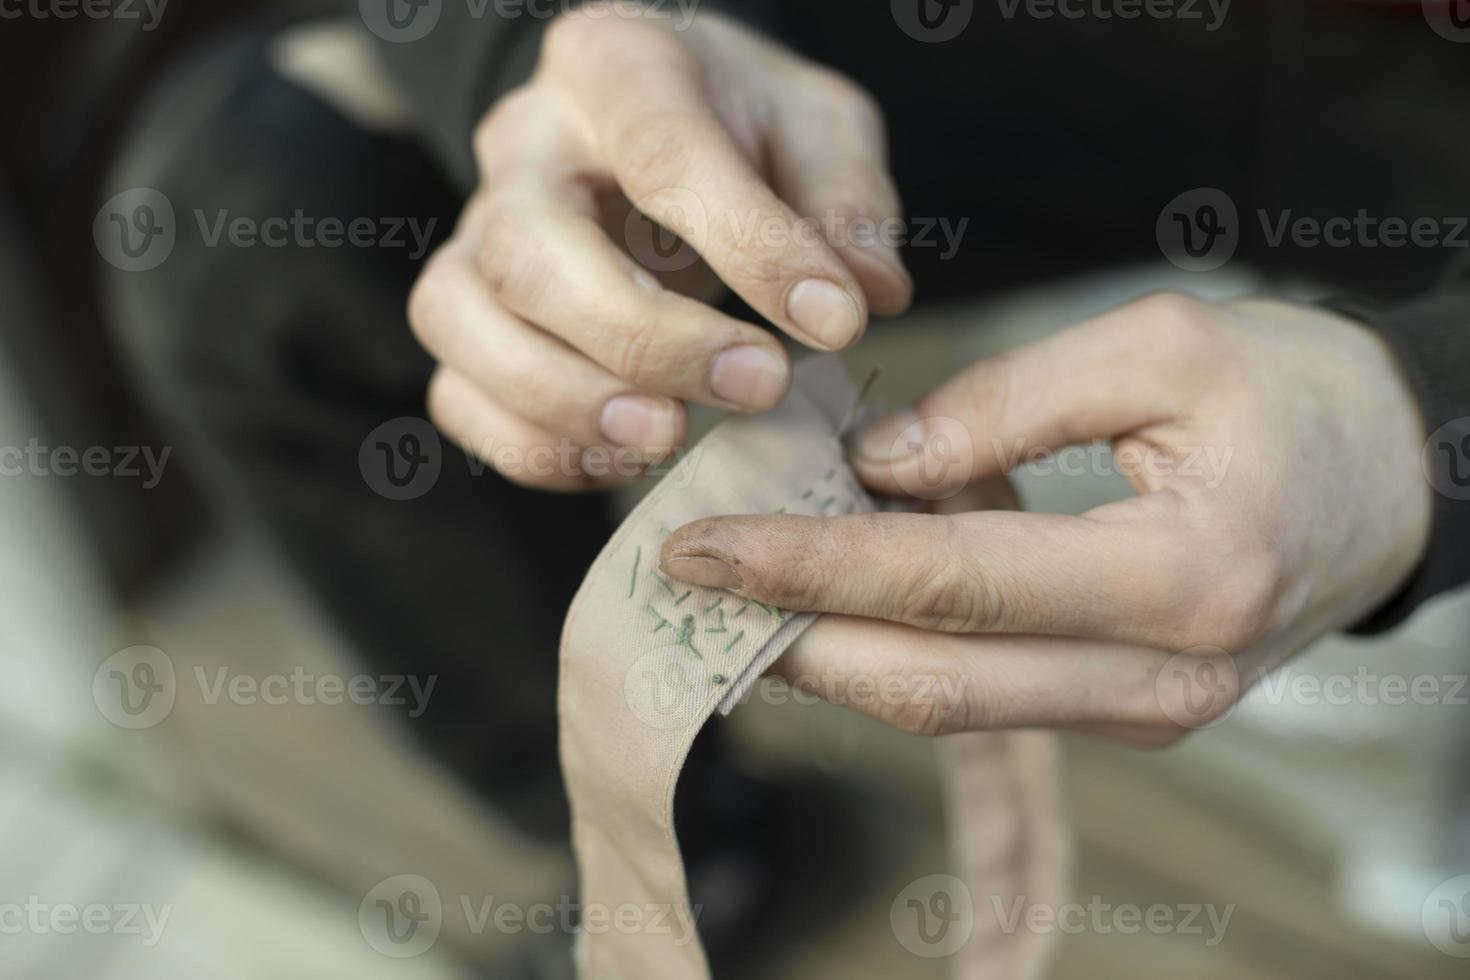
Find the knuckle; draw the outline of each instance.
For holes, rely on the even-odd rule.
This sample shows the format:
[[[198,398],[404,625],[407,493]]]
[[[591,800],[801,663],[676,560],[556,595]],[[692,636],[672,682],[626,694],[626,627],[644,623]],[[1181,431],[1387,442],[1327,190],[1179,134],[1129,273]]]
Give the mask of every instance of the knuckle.
[[[1168,291],[1160,291],[1148,295],[1138,301],[1138,324],[1151,343],[1185,355],[1204,356],[1216,346],[1223,333],[1221,321],[1209,303],[1183,293]]]
[[[1188,645],[1217,647],[1233,653],[1241,653],[1261,642],[1275,628],[1283,574],[1281,558],[1266,542],[1230,543],[1210,550],[1206,560],[1196,562],[1190,578],[1187,626],[1180,640]]]
[[[479,169],[482,174],[490,171],[502,148],[514,142],[508,132],[514,120],[529,112],[535,95],[529,85],[521,85],[509,91],[476,123],[472,136],[472,146]]]
[[[442,322],[445,304],[442,265],[445,260],[437,255],[432,257],[411,289],[407,303],[407,317],[413,334],[425,348],[432,352],[437,343],[438,325]]]
[[[573,8],[552,21],[543,36],[542,45],[542,58],[548,65],[580,64],[597,51],[605,35],[604,21],[588,16],[588,11]]]
[[[492,293],[506,301],[522,305],[534,299],[546,278],[543,274],[546,270],[533,236],[527,233],[527,225],[510,211],[501,209],[490,213],[484,226],[477,257],[477,266],[484,281]]]
[[[820,103],[835,109],[864,125],[881,131],[883,116],[880,105],[868,90],[843,72],[826,66],[813,66],[806,76],[807,91]]]
[[[616,377],[639,388],[658,388],[669,368],[663,348],[658,339],[659,332],[652,318],[639,318],[604,332],[614,339],[608,349],[604,364]]]
[[[461,395],[447,373],[441,369],[435,371],[430,380],[425,397],[426,410],[430,421],[454,441],[461,443],[467,441],[469,433],[465,430],[464,421],[465,414]]]
[[[697,142],[693,137],[697,124],[689,114],[662,110],[637,115],[619,127],[612,137],[609,150],[625,191],[635,203],[654,194],[678,186],[690,168]]]
[[[956,725],[956,711],[937,699],[923,698],[884,703],[881,714],[881,721],[907,734],[924,737],[934,737],[965,729]]]
[[[916,569],[905,586],[900,605],[902,621],[940,632],[961,633],[980,632],[998,629],[1007,619],[1006,603],[995,583],[960,556],[945,554],[934,560],[926,557],[922,566]]]

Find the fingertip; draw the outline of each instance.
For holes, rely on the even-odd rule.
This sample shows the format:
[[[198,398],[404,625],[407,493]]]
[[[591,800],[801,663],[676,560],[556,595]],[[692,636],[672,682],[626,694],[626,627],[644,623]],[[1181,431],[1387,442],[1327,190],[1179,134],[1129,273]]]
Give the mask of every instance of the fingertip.
[[[785,304],[786,314],[791,323],[819,348],[830,351],[839,351],[854,345],[866,330],[867,306],[865,297],[855,296],[851,290],[829,279],[812,277],[799,281],[787,293]]]

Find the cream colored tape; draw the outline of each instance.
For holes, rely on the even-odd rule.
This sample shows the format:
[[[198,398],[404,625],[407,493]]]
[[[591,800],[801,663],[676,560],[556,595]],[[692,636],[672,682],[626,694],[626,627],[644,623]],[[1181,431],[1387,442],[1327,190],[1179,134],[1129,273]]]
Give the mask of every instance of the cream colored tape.
[[[720,514],[782,512],[821,516],[872,511],[874,506],[847,468],[836,431],[856,395],[837,358],[824,356],[801,363],[792,392],[777,411],[725,422],[684,458],[627,519],[598,557],[570,608],[561,645],[559,704],[562,766],[569,793],[585,923],[578,939],[578,971],[589,980],[698,980],[709,976],[672,821],[676,782],[696,734],[716,710],[727,712],[815,618],[762,606],[719,590],[683,585],[659,574],[656,556],[670,531],[692,520]],[[961,822],[979,805],[1015,812],[1019,798],[1012,789],[982,798],[964,791]],[[996,773],[995,756],[978,750],[990,736],[966,736],[977,749],[965,753],[959,772]],[[1033,757],[1027,785],[1044,785],[1054,778],[1043,759]],[[992,856],[977,860],[962,846],[961,861],[975,870],[997,870]],[[976,897],[989,886],[972,880],[968,885]]]

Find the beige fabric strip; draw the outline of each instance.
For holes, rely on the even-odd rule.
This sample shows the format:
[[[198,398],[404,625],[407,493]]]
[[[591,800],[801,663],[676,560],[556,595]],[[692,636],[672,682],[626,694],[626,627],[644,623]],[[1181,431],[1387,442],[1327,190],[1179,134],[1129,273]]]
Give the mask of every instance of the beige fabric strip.
[[[673,823],[673,803],[678,775],[698,731],[717,710],[728,713],[766,670],[816,618],[750,602],[719,590],[684,585],[660,575],[656,562],[663,539],[677,526],[709,515],[783,512],[825,517],[875,509],[849,470],[836,432],[856,395],[837,357],[803,361],[788,399],[772,413],[727,421],[690,452],[632,513],[599,555],[568,612],[561,648],[559,700],[561,759],[570,802],[584,921],[578,940],[578,973],[589,980],[699,980],[711,974],[698,936]],[[997,736],[965,736],[952,794],[960,827],[992,828],[1008,817],[1031,822],[1052,802],[1043,789],[1056,779],[1047,754],[985,749]],[[1014,849],[963,833],[957,853],[968,872],[1030,887],[1030,880],[1006,856],[1033,858],[1030,847]],[[971,877],[969,887],[989,907],[989,884]],[[991,977],[1029,975],[976,972],[956,976]],[[987,779],[1000,779],[1005,791],[990,789]],[[1007,772],[1012,764],[1030,767],[1025,774]],[[1050,833],[1026,840],[1051,845]],[[1024,832],[1006,839],[1023,845]]]

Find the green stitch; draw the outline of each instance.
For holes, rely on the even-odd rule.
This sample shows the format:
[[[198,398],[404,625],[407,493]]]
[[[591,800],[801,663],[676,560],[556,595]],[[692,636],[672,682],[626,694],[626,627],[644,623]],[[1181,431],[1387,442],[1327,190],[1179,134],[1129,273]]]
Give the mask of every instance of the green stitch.
[[[772,514],[776,515],[785,514],[787,509],[783,506],[772,512]]]
[[[800,499],[804,500],[808,500],[813,496],[814,492],[812,489],[808,489],[802,494]]]
[[[692,589],[677,598],[674,604],[676,607],[680,605],[692,595]]]
[[[692,640],[695,630],[695,617],[691,615],[685,615],[679,628],[677,636],[678,643],[686,648],[698,658],[702,660],[702,656],[693,644]]]
[[[752,600],[755,604],[772,616],[778,623],[783,621],[782,611],[777,607],[763,603],[757,600]]]
[[[716,602],[702,610],[703,613],[707,613],[719,610],[723,602],[723,597],[716,599]]]
[[[718,627],[705,628],[705,633],[726,633],[727,629],[724,617],[724,613],[722,609],[716,609],[716,614],[718,618]]]
[[[824,481],[829,481],[832,479],[836,472],[835,468],[833,468],[828,470],[824,477]]]
[[[835,496],[830,496],[824,500],[820,507],[820,511],[824,512],[835,502],[836,498]]]
[[[672,624],[667,620],[650,604],[645,608],[659,620],[659,624],[651,631],[656,634],[663,628],[672,626]]]
[[[634,594],[638,569],[641,559],[641,544],[637,549],[630,579],[628,598],[632,598]]]
[[[738,612],[736,612],[732,618],[738,618],[746,612],[748,605],[742,603],[742,605]]]
[[[724,653],[728,653],[745,637],[745,632],[741,631],[736,635],[724,649]]]
[[[727,678],[721,674],[715,674],[711,679],[714,684],[719,685],[723,685],[727,682]]]
[[[672,586],[660,575],[655,571],[650,573],[656,581],[667,591],[670,596],[676,596],[677,594]]]

